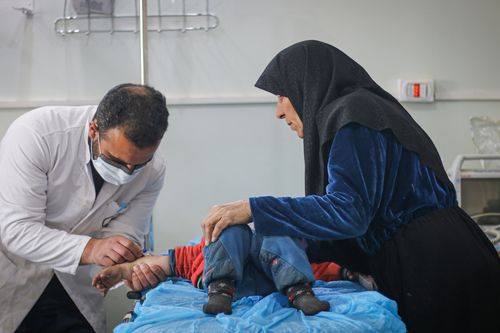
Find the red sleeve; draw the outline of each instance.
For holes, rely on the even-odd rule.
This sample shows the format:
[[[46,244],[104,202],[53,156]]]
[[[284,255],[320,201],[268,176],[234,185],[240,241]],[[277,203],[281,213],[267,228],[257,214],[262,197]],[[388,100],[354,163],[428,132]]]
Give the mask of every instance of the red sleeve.
[[[321,263],[312,263],[311,266],[315,276],[316,281],[317,280],[330,281],[341,280],[341,267],[333,262],[323,262]]]
[[[204,246],[204,239],[202,239],[201,242],[195,245],[181,247],[175,248],[175,272],[177,276],[190,280],[196,288],[197,282],[200,276],[203,272],[204,264],[203,250]]]

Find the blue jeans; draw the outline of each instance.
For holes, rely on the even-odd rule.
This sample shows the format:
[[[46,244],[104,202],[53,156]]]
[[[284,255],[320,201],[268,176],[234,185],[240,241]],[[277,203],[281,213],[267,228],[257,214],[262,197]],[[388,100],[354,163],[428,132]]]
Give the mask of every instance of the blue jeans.
[[[203,283],[206,290],[210,282],[221,279],[230,279],[235,281],[235,299],[251,295],[267,295],[277,290],[283,292],[289,287],[296,284],[314,282],[314,276],[312,269],[305,252],[304,246],[299,240],[284,236],[263,236],[253,233],[247,225],[237,225],[228,228],[224,231],[216,242],[212,243],[204,248],[204,270]]]

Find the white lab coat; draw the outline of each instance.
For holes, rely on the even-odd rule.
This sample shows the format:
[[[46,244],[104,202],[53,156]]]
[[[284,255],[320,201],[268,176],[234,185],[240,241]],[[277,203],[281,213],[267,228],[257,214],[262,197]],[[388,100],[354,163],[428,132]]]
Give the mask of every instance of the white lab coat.
[[[122,186],[116,186],[105,182],[97,198],[90,169],[90,154],[88,142],[88,125],[96,110],[95,106],[78,107],[44,107],[28,112],[13,122],[0,144],[0,333],[14,332],[42,293],[54,273],[82,313],[97,332],[105,332],[105,317],[102,297],[91,285],[91,276],[100,268],[94,265],[79,266],[80,257],[91,235],[99,238],[118,234],[123,235],[141,244],[147,231],[152,210],[164,181],[165,165],[163,159],[156,155],[133,181]],[[117,214],[121,202],[128,204],[127,209]],[[104,220],[110,223],[106,226],[101,225]]]

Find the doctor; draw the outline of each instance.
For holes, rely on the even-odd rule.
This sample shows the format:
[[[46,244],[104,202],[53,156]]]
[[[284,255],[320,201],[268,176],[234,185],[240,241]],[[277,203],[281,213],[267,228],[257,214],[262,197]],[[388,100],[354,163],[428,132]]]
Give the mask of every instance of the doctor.
[[[105,318],[102,297],[91,285],[91,275],[100,267],[135,260],[142,255],[142,242],[147,231],[152,210],[163,184],[165,169],[164,161],[155,153],[168,126],[168,113],[164,95],[150,87],[130,84],[122,84],[110,90],[98,106],[68,107],[43,107],[24,114],[12,123],[0,144],[0,332],[105,332]],[[158,272],[158,280],[164,279],[163,272]]]

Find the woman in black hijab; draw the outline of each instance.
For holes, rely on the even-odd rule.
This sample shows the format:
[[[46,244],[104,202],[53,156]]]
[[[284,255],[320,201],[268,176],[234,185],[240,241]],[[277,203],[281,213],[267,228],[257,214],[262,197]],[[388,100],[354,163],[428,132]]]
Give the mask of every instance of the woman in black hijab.
[[[436,148],[428,136],[395,99],[374,82],[362,67],[335,47],[318,41],[305,41],[293,45],[280,52],[270,63],[256,83],[257,87],[278,96],[277,117],[285,119],[304,141],[306,197],[255,197],[237,202],[214,206],[202,223],[207,242],[215,240],[228,225],[254,222],[256,232],[266,236],[284,235],[308,239],[308,255],[311,262],[335,261],[349,269],[374,276],[380,292],[398,303],[398,311],[410,332],[497,332],[500,326],[500,261],[494,247],[475,223],[457,204],[455,191],[447,176]]]

